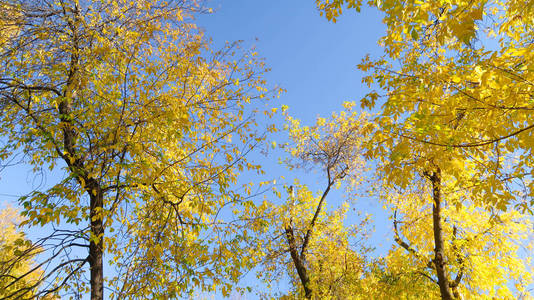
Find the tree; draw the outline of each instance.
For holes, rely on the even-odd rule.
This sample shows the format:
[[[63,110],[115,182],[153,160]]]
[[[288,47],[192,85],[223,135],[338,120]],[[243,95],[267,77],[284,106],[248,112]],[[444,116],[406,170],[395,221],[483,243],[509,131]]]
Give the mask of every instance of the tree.
[[[435,146],[426,153],[417,145],[403,144],[394,149],[389,157],[381,157],[378,181],[373,185],[394,215],[393,221],[394,237],[397,244],[383,260],[376,262],[360,260],[357,268],[350,268],[351,264],[358,261],[358,256],[337,263],[321,264],[324,268],[317,268],[313,261],[327,261],[336,257],[333,253],[344,253],[331,242],[307,257],[307,265],[295,263],[295,269],[304,291],[322,297],[331,297],[388,299],[401,297],[406,299],[417,298],[423,295],[445,299],[482,297],[528,297],[528,286],[532,281],[531,266],[527,259],[528,251],[522,252],[523,247],[533,248],[529,236],[531,225],[530,217],[515,210],[504,212],[479,206],[483,201],[472,192],[476,187],[467,188],[463,184],[476,173],[475,163],[468,158],[451,160],[447,149]],[[321,132],[322,126],[301,127],[297,120],[293,120],[292,137],[297,141],[291,152],[302,160],[300,167],[306,162],[302,157],[319,156],[320,151],[298,150],[307,148],[300,145],[310,145],[336,153],[337,143],[321,141],[332,140],[308,133]],[[295,228],[307,227],[306,211],[310,210],[304,199],[313,199],[308,189],[296,185],[296,195],[283,210],[294,216],[283,223],[296,222]],[[333,117],[326,127],[337,125],[341,128],[353,119],[355,113]],[[419,166],[419,173],[408,184],[402,176],[411,176],[403,172],[403,168],[410,168],[414,164]],[[343,269],[341,280],[334,280],[337,289],[328,289],[328,275],[336,272]],[[333,218],[325,222],[327,227],[337,228],[335,232],[345,232],[342,223]],[[362,135],[357,133],[344,135],[344,130],[338,128],[329,132],[342,136],[361,139]],[[298,251],[301,244],[297,239],[287,238]],[[287,236],[292,238],[291,227],[285,225]],[[313,285],[309,274],[314,274],[318,281]],[[370,123],[366,129],[368,133],[374,130]],[[353,149],[339,153],[359,153]],[[306,141],[314,136],[314,142],[307,143],[298,141]],[[316,197],[311,203],[320,203],[320,198]],[[454,172],[452,176],[442,171]],[[357,126],[349,126],[346,128],[362,128]],[[300,258],[297,253],[291,259]],[[337,236],[331,233],[327,237]],[[292,244],[288,242],[290,252]],[[358,161],[352,157],[351,162]]]
[[[290,186],[286,186],[288,200],[274,210],[273,217],[274,241],[267,248],[268,259],[266,265],[268,272],[264,277],[268,280],[278,279],[282,269],[286,269],[292,281],[294,296],[310,299],[343,298],[355,293],[350,288],[364,272],[365,255],[368,250],[363,244],[368,219],[364,218],[360,223],[348,226],[344,224],[349,206],[346,202],[338,208],[328,212],[325,201],[331,190],[341,186],[343,182],[355,189],[362,178],[364,163],[361,153],[361,146],[370,127],[367,121],[367,115],[352,110],[354,103],[344,103],[345,110],[332,116],[330,120],[319,118],[313,126],[302,126],[299,121],[286,114],[287,128],[290,138],[290,142],[281,146],[291,155],[285,162],[289,170],[302,169],[310,171],[315,167],[319,169],[326,182],[325,188],[315,197],[308,187],[297,180]]]
[[[494,298],[529,298],[528,286],[532,281],[532,267],[527,256],[533,243],[529,236],[531,228],[530,217],[513,210],[504,213],[497,210],[490,212],[475,205],[476,201],[468,191],[458,190],[450,181],[451,177],[441,173],[441,184],[437,187],[436,178],[429,178],[425,175],[408,189],[401,191],[390,186],[384,194],[387,204],[392,211],[396,246],[392,250],[386,259],[392,264],[403,266],[404,272],[425,280],[434,285],[427,288],[436,296],[448,299],[466,299],[483,297]],[[436,198],[436,192],[440,193],[439,204]],[[439,216],[440,226],[434,224]],[[436,235],[440,236],[441,241],[436,241]]]
[[[452,217],[445,214],[450,205],[476,212],[487,219],[473,227],[485,228],[490,216],[478,211],[483,208],[496,215],[514,208],[532,213],[532,142],[532,98],[530,78],[532,74],[527,52],[532,45],[532,4],[518,1],[427,1],[423,2],[371,1],[367,3],[383,12],[387,31],[381,41],[386,53],[376,61],[366,57],[358,68],[371,74],[363,79],[368,86],[382,91],[372,91],[362,101],[362,106],[373,108],[379,98],[383,98],[383,110],[375,121],[380,128],[374,138],[375,143],[369,149],[368,155],[382,160],[381,176],[397,189],[401,191],[409,187],[420,178],[425,178],[431,186],[434,244],[434,269],[443,299],[452,299],[454,292],[450,290],[458,280],[448,277],[446,265],[454,265],[453,260],[445,261],[447,244],[456,238],[454,234],[446,232],[447,219]],[[335,20],[344,7],[361,9],[362,1],[329,1],[315,1],[328,19]],[[453,187],[452,195],[444,193]],[[456,268],[459,281],[462,273]],[[517,236],[511,235],[511,239],[518,241]],[[409,198],[400,206],[409,204]],[[460,197],[456,192],[467,193]],[[513,223],[506,223],[513,230]],[[531,223],[531,219],[526,217],[525,221]]]
[[[385,90],[383,96],[377,91],[372,91],[362,101],[362,106],[373,107],[378,97],[384,97],[384,109],[380,118],[380,123],[384,129],[383,139],[390,145],[404,139],[429,146],[432,145],[450,149],[449,153],[455,157],[469,157],[481,163],[475,165],[478,171],[470,183],[478,186],[476,193],[483,194],[486,203],[503,209],[510,204],[529,212],[533,203],[532,162],[532,117],[532,68],[530,61],[532,42],[532,3],[521,1],[445,1],[405,2],[390,0],[386,1],[371,1],[367,3],[385,13],[384,22],[387,26],[387,34],[380,40],[385,49],[385,55],[377,60],[364,59],[359,68],[370,73],[363,81],[370,86]],[[362,5],[360,0],[315,1],[321,10],[330,20],[335,20],[344,7],[360,9]]]
[[[131,1],[113,0],[89,1],[27,1],[1,0],[0,97],[3,106],[0,133],[7,142],[1,153],[24,153],[27,162],[37,170],[61,170],[64,177],[45,190],[37,190],[20,199],[29,226],[47,226],[52,233],[33,244],[49,255],[44,261],[51,266],[43,277],[43,289],[34,292],[37,297],[57,292],[77,297],[90,290],[91,299],[104,299],[104,285],[111,290],[109,297],[132,298],[171,297],[197,289],[213,289],[222,284],[226,290],[237,277],[237,270],[247,264],[225,249],[234,243],[235,228],[216,218],[222,208],[253,205],[233,189],[240,171],[246,169],[258,171],[245,157],[264,137],[254,129],[256,112],[248,103],[268,95],[261,75],[266,69],[254,52],[240,51],[238,44],[229,44],[220,51],[213,51],[192,22],[193,14],[205,11],[196,1]],[[104,275],[104,254],[117,269],[106,282]]]
[[[272,237],[263,249],[266,253],[266,258],[263,262],[264,268],[261,272],[262,277],[268,284],[289,277],[290,281],[290,291],[284,297],[295,298],[318,299],[345,298],[356,294],[360,278],[365,272],[367,265],[366,256],[369,251],[365,244],[368,227],[368,218],[363,218],[357,222],[352,218],[348,218],[349,203],[344,203],[333,209],[323,207],[318,210],[323,194],[313,195],[306,185],[302,185],[297,180],[291,187],[294,191],[288,195],[289,201],[278,207],[273,214],[277,219],[273,218],[272,224],[273,230]],[[306,235],[309,230],[310,236],[306,243]],[[346,226],[345,222],[352,222]]]

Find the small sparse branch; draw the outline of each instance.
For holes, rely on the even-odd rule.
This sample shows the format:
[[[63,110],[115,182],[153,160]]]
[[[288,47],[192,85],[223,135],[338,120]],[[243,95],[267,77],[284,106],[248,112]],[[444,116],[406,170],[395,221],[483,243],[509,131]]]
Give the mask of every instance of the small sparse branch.
[[[533,86],[534,84],[534,83],[520,75],[508,69],[494,65],[489,65],[492,67],[505,73],[515,77],[521,80],[529,85]]]
[[[456,259],[459,265],[459,270],[455,278],[452,282],[449,283],[449,285],[453,290],[454,293],[458,293],[456,289],[459,285],[462,279],[465,267],[464,264],[464,259],[462,258],[458,248],[456,244],[454,243],[457,239],[457,227],[453,225],[453,245],[452,247],[456,257]],[[458,298],[457,294],[455,297]]]
[[[49,277],[57,271],[64,267],[73,263],[80,262],[80,265],[73,271],[68,274],[61,285],[58,285],[54,288],[50,290],[46,290],[39,292],[37,296],[42,295],[47,295],[56,291],[77,271],[88,261],[88,258],[83,259],[71,259],[59,264],[50,271],[49,270],[48,274],[36,281],[33,285],[18,289],[7,295],[5,299],[15,298],[20,300],[24,295],[33,290],[43,283]],[[40,264],[34,268],[18,277],[12,282],[5,287],[6,289],[20,280],[39,269],[44,264],[52,259],[52,257],[46,261]],[[36,297],[31,297],[27,299],[35,298]]]
[[[438,282],[433,278],[424,272],[420,271],[418,271],[417,274],[419,274],[430,280],[432,282],[436,284],[438,284]]]
[[[495,143],[509,138],[534,128],[534,124],[533,124],[526,127],[516,131],[504,136],[499,137],[494,139],[486,140],[479,142],[467,143],[453,144],[449,144],[434,142],[413,137],[409,136],[399,133],[398,136],[419,142],[436,146],[456,148],[467,148],[478,147],[487,145]]]
[[[0,78],[0,90],[11,89],[19,89],[29,91],[51,92],[55,94],[57,96],[61,96],[61,92],[58,90],[56,88],[42,85],[28,85],[13,78]]]
[[[41,291],[38,295],[39,296],[45,296],[54,293],[67,283],[67,281],[79,271],[82,267],[84,265],[88,262],[88,258],[84,258],[86,259],[73,259],[68,262],[69,265],[75,262],[79,263],[76,268],[71,271],[63,280],[60,284],[55,286],[54,288]],[[59,267],[57,268],[62,267],[66,264],[64,263],[57,266]],[[36,287],[35,285],[34,288]]]
[[[179,208],[180,205],[183,201],[187,192],[185,193],[180,197],[178,202],[174,202],[167,199],[164,194],[162,194],[156,186],[156,184],[151,184],[152,188],[160,197],[164,204],[168,204],[171,206],[175,213],[179,221],[180,225],[183,229],[184,225],[186,225],[183,220],[180,213]],[[179,231],[184,239],[184,230]],[[193,224],[188,224],[191,225],[195,225]]]
[[[395,236],[394,239],[396,243],[413,255],[422,261],[426,261],[427,259],[419,254],[414,248],[403,240],[400,235],[398,228],[398,223],[400,223],[397,219],[397,210],[395,210],[394,213],[394,232]],[[426,267],[433,269],[433,264],[432,260],[428,260]]]

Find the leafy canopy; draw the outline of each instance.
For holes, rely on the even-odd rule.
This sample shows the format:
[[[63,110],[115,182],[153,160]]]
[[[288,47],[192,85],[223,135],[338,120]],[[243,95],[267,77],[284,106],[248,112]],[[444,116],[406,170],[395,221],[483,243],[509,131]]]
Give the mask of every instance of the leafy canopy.
[[[0,119],[0,134],[6,142],[2,150],[3,159],[9,154],[24,153],[24,162],[31,164],[36,171],[52,170],[64,174],[47,189],[37,190],[20,199],[29,226],[53,226],[44,250],[55,265],[49,278],[57,278],[52,284],[63,287],[66,293],[81,294],[90,290],[95,299],[103,298],[103,284],[110,290],[110,297],[174,297],[198,288],[212,290],[223,284],[225,294],[240,274],[236,271],[247,265],[247,260],[239,258],[239,251],[231,251],[238,233],[232,223],[217,217],[224,207],[254,206],[235,190],[239,173],[245,170],[259,171],[259,167],[244,158],[264,137],[264,132],[256,130],[255,114],[263,103],[259,101],[272,93],[266,89],[262,75],[267,70],[254,51],[242,51],[238,44],[228,44],[219,50],[212,50],[209,43],[193,22],[193,15],[206,10],[196,1],[101,0],[91,1],[17,1],[1,0],[0,27],[0,99],[3,109]],[[117,271],[103,283],[103,254]]]

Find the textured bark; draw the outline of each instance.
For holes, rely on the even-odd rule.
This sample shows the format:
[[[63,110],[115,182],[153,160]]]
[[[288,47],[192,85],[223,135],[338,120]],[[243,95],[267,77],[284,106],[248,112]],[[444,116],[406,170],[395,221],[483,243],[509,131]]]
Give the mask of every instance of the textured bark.
[[[98,187],[95,187],[96,195],[93,194],[90,199],[91,233],[93,237],[90,242],[89,249],[90,278],[91,294],[91,300],[104,300],[103,293],[103,239],[104,229],[102,220],[103,198],[102,193]]]
[[[309,276],[308,278],[306,267],[304,266],[304,262],[298,251],[293,231],[291,225],[287,225],[285,228],[286,237],[289,245],[289,250],[294,264],[300,279],[305,292],[306,299],[312,299],[312,291],[309,287]]]
[[[442,203],[441,196],[441,171],[438,167],[437,170],[428,175],[428,177],[432,183],[433,195],[433,228],[435,247],[435,255],[434,262],[437,278],[438,276],[438,284],[440,288],[441,298],[445,300],[449,300],[453,299],[449,283],[444,256],[444,251],[443,232],[441,216],[441,207]]]

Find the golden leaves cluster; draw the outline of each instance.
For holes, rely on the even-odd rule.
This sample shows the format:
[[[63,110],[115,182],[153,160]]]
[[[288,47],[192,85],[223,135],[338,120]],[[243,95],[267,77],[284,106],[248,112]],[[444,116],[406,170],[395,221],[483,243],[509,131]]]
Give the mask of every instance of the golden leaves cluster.
[[[245,170],[259,172],[260,168],[244,156],[265,138],[255,130],[257,108],[273,95],[262,76],[268,70],[253,50],[243,50],[239,43],[230,43],[215,51],[193,21],[194,14],[207,10],[196,1],[99,0],[95,1],[55,1],[32,4],[28,1],[1,1],[0,5],[25,15],[23,20],[3,9],[0,15],[1,82],[4,101],[0,133],[7,141],[2,153],[24,153],[26,160],[37,170],[49,168],[66,175],[49,189],[33,192],[22,200],[29,225],[82,226],[92,219],[102,219],[106,230],[104,236],[96,237],[85,231],[91,241],[100,239],[121,274],[107,284],[121,297],[151,294],[170,297],[190,291],[196,287],[211,289],[222,283],[237,280],[237,270],[243,265],[230,250],[238,244],[230,239],[237,230],[216,217],[223,207],[241,205],[244,197],[236,189],[238,175]],[[90,209],[89,198],[103,193],[103,209]],[[209,246],[220,242],[222,246],[216,249]]]

